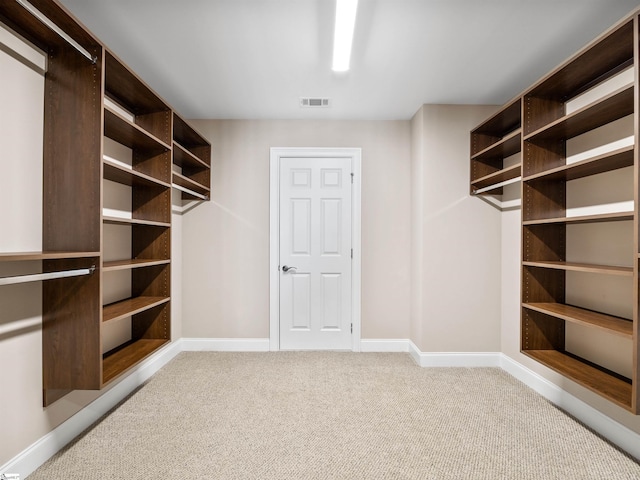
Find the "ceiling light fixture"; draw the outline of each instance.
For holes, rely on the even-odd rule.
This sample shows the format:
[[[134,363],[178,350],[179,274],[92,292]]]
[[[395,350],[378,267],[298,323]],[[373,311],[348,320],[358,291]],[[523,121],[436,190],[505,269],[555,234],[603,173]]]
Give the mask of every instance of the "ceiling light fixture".
[[[352,45],[357,10],[358,0],[336,0],[336,10],[334,39],[333,62],[332,70],[338,72],[343,72],[349,70]]]

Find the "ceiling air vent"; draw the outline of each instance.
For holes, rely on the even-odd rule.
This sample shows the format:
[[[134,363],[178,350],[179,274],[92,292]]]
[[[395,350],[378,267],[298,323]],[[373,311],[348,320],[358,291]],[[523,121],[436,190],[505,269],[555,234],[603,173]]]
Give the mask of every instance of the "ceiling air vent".
[[[300,100],[300,106],[306,108],[327,108],[331,106],[330,98],[323,98],[301,97]]]

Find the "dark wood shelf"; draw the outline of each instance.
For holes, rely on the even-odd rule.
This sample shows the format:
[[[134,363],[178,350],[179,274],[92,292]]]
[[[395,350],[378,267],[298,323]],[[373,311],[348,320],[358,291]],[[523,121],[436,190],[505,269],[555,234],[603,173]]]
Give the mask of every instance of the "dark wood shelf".
[[[143,115],[170,110],[160,97],[153,92],[137,75],[132,72],[113,54],[105,49],[105,89],[106,95],[111,97],[119,104],[123,106],[135,115]]]
[[[103,376],[102,383],[106,385],[120,375],[143,360],[164,345],[170,342],[168,339],[139,339],[104,354],[103,365]]]
[[[557,318],[574,323],[600,329],[612,334],[621,336],[629,339],[633,339],[633,321],[619,317],[609,315],[569,305],[557,303],[523,303],[523,307]]]
[[[517,178],[521,176],[521,165],[519,162],[518,164],[508,167],[491,174],[485,176],[471,182],[472,187],[475,189],[481,189],[503,182]]]
[[[529,356],[537,361],[588,389],[607,398],[618,405],[628,410],[632,410],[632,387],[631,382],[595,366],[589,362],[582,361],[576,357],[556,350],[523,350],[522,353]]]
[[[125,118],[107,106],[104,106],[104,135],[117,142],[130,148],[145,151],[151,154],[157,154],[168,151],[172,148],[169,145],[134,123]]]
[[[103,216],[103,222],[108,224],[131,225],[141,225],[157,227],[163,227],[167,228],[171,226],[171,224],[167,222],[163,222],[147,220],[123,218],[119,217]]]
[[[516,131],[512,132],[497,142],[483,150],[473,155],[470,159],[480,161],[496,158],[504,159],[521,151],[522,131],[519,127]]]
[[[529,95],[541,98],[563,99],[572,98],[584,92],[596,84],[601,82],[632,65],[634,54],[634,36],[633,19],[614,29],[592,42],[531,88]]]
[[[140,297],[134,297],[107,305],[103,306],[103,322],[107,322],[117,320],[143,312],[157,306],[167,303],[170,299],[169,297],[160,297],[142,296]]]
[[[173,144],[173,163],[181,167],[187,167],[199,169],[210,169],[210,165],[205,162],[201,159],[183,147],[178,143],[174,141]]]
[[[103,263],[103,272],[117,271],[122,270],[129,270],[137,268],[142,268],[160,265],[170,264],[171,260],[153,259],[127,259],[129,260],[109,261]]]
[[[124,185],[133,186],[165,187],[170,189],[170,184],[145,174],[123,166],[105,159],[103,160],[104,168],[104,178]]]
[[[569,139],[634,113],[634,89],[631,85],[623,87],[608,95],[531,133],[524,138],[525,142],[545,142]]]
[[[634,165],[634,146],[626,146],[607,153],[603,154],[575,163],[558,167],[524,177],[522,181],[527,182],[535,180],[552,180],[569,181],[603,173]]]
[[[550,261],[523,261],[523,266],[560,270],[602,274],[624,276],[633,276],[633,267],[628,267],[599,265],[568,262]]]
[[[207,196],[210,191],[210,189],[183,175],[173,171],[173,183],[185,188],[193,191],[202,195]]]
[[[561,217],[536,220],[526,220],[522,222],[523,226],[555,224],[571,224],[594,223],[624,221],[632,221],[634,218],[634,212],[617,212],[615,213],[610,213],[571,217]]]
[[[53,260],[73,259],[98,257],[102,254],[99,252],[5,252],[0,254],[0,262],[21,261]]]
[[[521,127],[521,99],[519,97],[506,105],[484,122],[471,131],[471,136],[472,140],[471,145],[471,153],[473,157],[495,147],[498,149],[503,148],[498,144],[508,143],[510,137],[513,137]]]
[[[198,132],[177,114],[174,111],[173,120],[173,139],[184,148],[190,151],[199,147],[209,147],[210,145],[208,141]]]

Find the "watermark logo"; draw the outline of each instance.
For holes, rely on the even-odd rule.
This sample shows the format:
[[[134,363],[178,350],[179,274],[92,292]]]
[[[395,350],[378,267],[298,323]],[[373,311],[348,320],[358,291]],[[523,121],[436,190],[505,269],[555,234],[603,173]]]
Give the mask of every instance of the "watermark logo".
[[[20,480],[20,475],[16,473],[2,473],[4,474],[0,474],[0,480]]]

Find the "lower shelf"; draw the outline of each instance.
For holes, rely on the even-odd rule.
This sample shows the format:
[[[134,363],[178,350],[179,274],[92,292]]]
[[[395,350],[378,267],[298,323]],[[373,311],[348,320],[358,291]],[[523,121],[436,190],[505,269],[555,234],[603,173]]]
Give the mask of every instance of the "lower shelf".
[[[107,305],[103,306],[103,322],[117,320],[140,313],[167,302],[171,299],[169,297],[141,296],[127,299]]]
[[[617,375],[596,367],[589,363],[569,354],[555,350],[523,350],[522,353],[590,390],[606,398],[627,410],[633,410],[632,401],[632,385],[629,380]]]
[[[105,385],[118,376],[141,361],[162,346],[170,341],[166,339],[140,339],[121,346],[103,355],[103,385]]]

